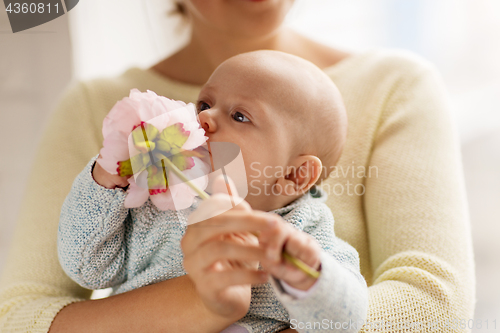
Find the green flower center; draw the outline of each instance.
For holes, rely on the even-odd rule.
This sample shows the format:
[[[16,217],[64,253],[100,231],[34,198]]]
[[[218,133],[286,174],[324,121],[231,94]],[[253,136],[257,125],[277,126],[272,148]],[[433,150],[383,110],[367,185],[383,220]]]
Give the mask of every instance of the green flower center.
[[[147,175],[149,191],[152,195],[168,191],[167,169],[162,162],[163,159],[168,159],[181,171],[192,168],[194,164],[193,156],[200,155],[194,151],[182,150],[182,147],[189,137],[190,132],[183,129],[183,125],[179,123],[169,126],[160,132],[157,128],[150,124],[142,122],[134,128],[131,135],[134,146],[140,153],[125,161],[119,161],[117,171],[120,176],[125,177],[129,177],[147,170]]]

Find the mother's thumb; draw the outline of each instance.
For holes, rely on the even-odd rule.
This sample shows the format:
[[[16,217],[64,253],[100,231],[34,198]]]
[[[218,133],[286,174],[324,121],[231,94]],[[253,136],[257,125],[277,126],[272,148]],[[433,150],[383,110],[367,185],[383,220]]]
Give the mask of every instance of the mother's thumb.
[[[212,187],[213,194],[220,193],[226,194],[231,196],[238,197],[238,193],[235,185],[233,181],[228,176],[220,175],[215,178],[213,182]]]
[[[243,198],[239,197],[238,192],[236,186],[230,177],[226,175],[218,175],[214,180],[212,184],[212,188],[213,194],[223,194],[228,195],[231,203],[232,208],[240,210],[251,210],[249,205]]]

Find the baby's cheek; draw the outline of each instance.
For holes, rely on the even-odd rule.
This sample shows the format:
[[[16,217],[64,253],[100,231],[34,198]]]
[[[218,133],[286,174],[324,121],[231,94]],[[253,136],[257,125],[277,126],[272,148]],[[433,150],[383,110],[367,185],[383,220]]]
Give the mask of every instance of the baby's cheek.
[[[270,178],[260,179],[254,179],[250,178],[248,182],[248,196],[258,197],[265,196],[269,196],[276,195],[276,190],[273,189],[274,181],[275,179]]]

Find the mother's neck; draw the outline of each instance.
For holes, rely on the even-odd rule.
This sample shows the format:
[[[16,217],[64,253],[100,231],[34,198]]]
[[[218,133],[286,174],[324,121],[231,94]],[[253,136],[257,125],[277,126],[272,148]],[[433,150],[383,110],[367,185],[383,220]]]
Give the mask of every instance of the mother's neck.
[[[203,85],[208,79],[214,70],[225,60],[237,54],[263,49],[276,50],[296,55],[310,61],[319,67],[324,68],[332,65],[349,55],[349,54],[318,43],[311,40],[286,27],[282,27],[267,36],[256,38],[238,38],[199,31],[194,30],[189,43],[173,55],[153,66],[153,70],[171,79],[190,84]]]

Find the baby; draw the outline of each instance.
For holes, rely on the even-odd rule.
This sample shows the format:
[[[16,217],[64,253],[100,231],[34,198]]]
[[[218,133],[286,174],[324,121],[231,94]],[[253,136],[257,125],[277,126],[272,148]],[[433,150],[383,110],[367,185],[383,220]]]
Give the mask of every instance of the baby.
[[[224,331],[231,332],[277,332],[290,327],[302,332],[317,331],[342,327],[347,331],[357,332],[357,326],[351,323],[365,320],[367,305],[366,284],[359,271],[359,261],[357,253],[350,245],[335,237],[331,211],[324,203],[327,195],[315,185],[328,175],[323,169],[330,171],[339,158],[346,138],[347,118],[340,94],[330,79],[317,67],[303,59],[277,51],[258,51],[239,55],[227,60],[216,69],[201,91],[197,104],[199,120],[210,142],[232,142],[239,146],[243,156],[250,193],[245,199],[253,209],[276,213],[298,230],[309,234],[316,240],[316,244],[300,244],[289,238],[287,246],[296,246],[293,252],[308,251],[315,254],[319,260],[310,266],[321,271],[321,276],[316,280],[309,278],[300,270],[287,274],[281,274],[271,266],[268,272],[275,277],[268,283],[252,286],[252,298],[248,314]],[[125,190],[118,188],[105,188],[106,184],[126,184],[126,180],[106,172],[96,163],[96,155],[76,179],[62,209],[59,231],[58,248],[61,265],[70,277],[85,288],[96,289],[112,287],[115,294],[186,274],[180,242],[186,229],[188,215],[195,210],[196,206],[180,211],[159,211],[149,200],[139,208],[128,209],[124,207]]]

